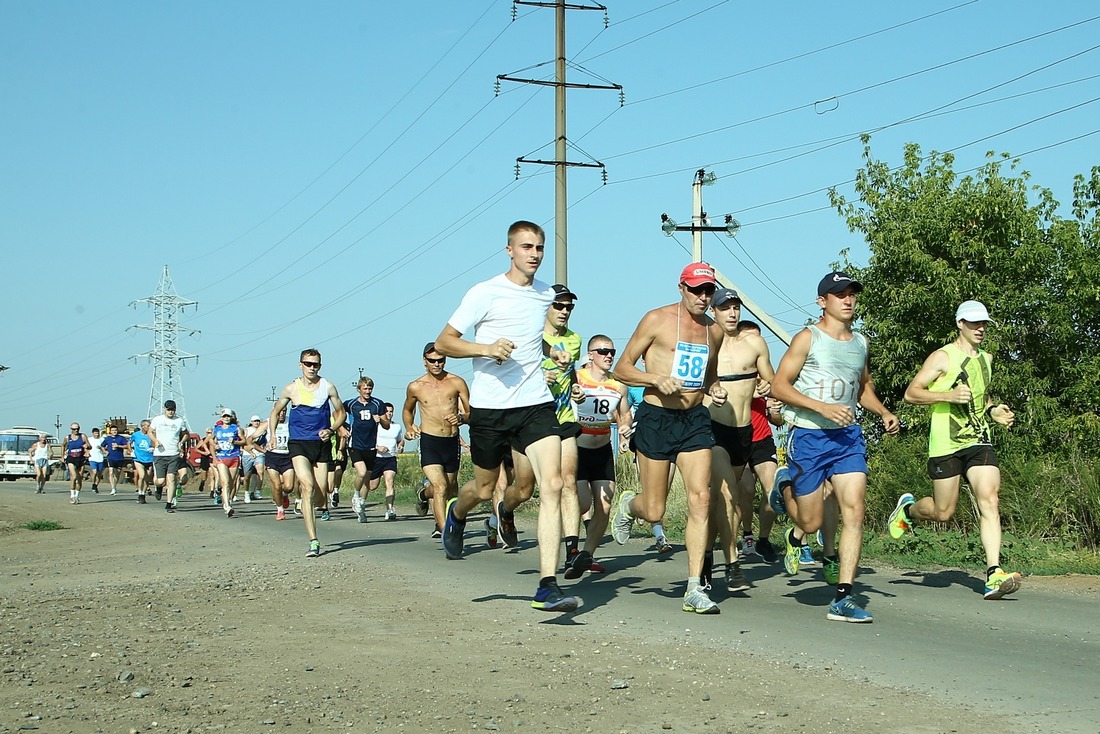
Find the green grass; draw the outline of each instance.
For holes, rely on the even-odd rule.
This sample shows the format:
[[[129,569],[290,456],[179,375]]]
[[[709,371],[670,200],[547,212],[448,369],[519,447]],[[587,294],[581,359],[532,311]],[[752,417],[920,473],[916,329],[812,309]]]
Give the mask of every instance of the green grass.
[[[1096,537],[1095,518],[1100,516],[1100,477],[1095,466],[1077,456],[1066,464],[1067,473],[1054,475],[1049,463],[1037,468],[1016,456],[1001,463],[1004,476],[1001,507],[1004,527],[1001,556],[1004,567],[1027,574],[1054,575],[1073,573],[1100,575],[1100,551],[1087,542]],[[881,561],[900,568],[928,569],[942,567],[985,570],[985,560],[977,530],[977,515],[964,485],[956,517],[949,523],[918,526],[915,532],[893,542],[886,532],[886,518],[902,490],[924,494],[931,490],[926,477],[924,449],[887,444],[888,449],[870,457],[871,479],[868,491],[864,562]],[[397,506],[411,509],[423,477],[416,454],[401,455],[395,485]],[[664,527],[671,541],[682,543],[686,520],[686,501],[681,478],[677,473],[668,498]],[[639,490],[638,473],[630,457],[619,455],[616,466],[620,489]],[[459,486],[474,476],[468,455],[461,456]],[[520,516],[533,517],[538,509],[537,497],[519,510]],[[633,536],[644,537],[651,533],[647,524],[637,524]],[[772,532],[773,542],[780,538],[785,524],[778,522]],[[354,476],[346,472],[341,488],[350,491]],[[382,502],[383,492],[381,487],[371,493],[371,501]],[[758,488],[758,501],[765,501]]]
[[[36,531],[51,531],[64,529],[64,526],[58,522],[50,520],[34,520],[23,524],[19,527],[29,530]]]

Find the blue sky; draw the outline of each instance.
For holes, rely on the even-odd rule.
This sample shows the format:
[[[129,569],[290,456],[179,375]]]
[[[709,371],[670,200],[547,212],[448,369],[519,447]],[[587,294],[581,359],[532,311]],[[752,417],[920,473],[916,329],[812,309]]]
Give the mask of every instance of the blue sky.
[[[0,381],[0,424],[52,427],[56,417],[90,426],[111,415],[144,416],[153,367],[129,357],[152,349],[152,333],[127,327],[153,322],[150,310],[130,303],[153,294],[166,264],[180,296],[199,302],[181,321],[201,334],[180,336],[180,349],[200,356],[181,372],[187,416],[193,427],[209,424],[218,404],[266,415],[271,389],[296,377],[298,350],[313,345],[323,352],[324,373],[349,398],[360,369],[377,381],[376,395],[400,405],[406,383],[421,374],[420,347],[437,334],[469,285],[505,270],[505,228],[521,217],[542,223],[553,241],[553,169],[527,164],[515,180],[516,157],[553,158],[553,89],[505,82],[494,95],[496,75],[552,77],[554,11],[520,7],[514,22],[509,1],[415,3],[9,2],[0,4],[0,137],[0,241],[8,272]],[[569,81],[623,84],[626,105],[611,91],[571,90],[567,124],[573,159],[605,162],[608,184],[592,169],[569,170],[569,286],[581,296],[571,324],[584,337],[605,332],[622,347],[645,310],[673,301],[678,272],[690,259],[690,235],[663,236],[659,215],[690,222],[692,173],[703,166],[719,176],[704,192],[705,209],[717,220],[731,212],[744,226],[735,240],[708,234],[703,255],[793,332],[812,314],[815,283],[845,247],[861,262],[867,249],[827,205],[828,186],[848,195],[863,152],[857,133],[874,130],[874,155],[897,164],[905,142],[956,154],[956,170],[973,169],[990,149],[1020,155],[1033,180],[1068,201],[1073,175],[1098,164],[1098,8],[1088,2],[750,3],[714,0],[608,2],[609,28],[598,11],[567,13]],[[468,377],[469,365],[452,360],[451,370]],[[552,252],[541,275],[554,280]]]

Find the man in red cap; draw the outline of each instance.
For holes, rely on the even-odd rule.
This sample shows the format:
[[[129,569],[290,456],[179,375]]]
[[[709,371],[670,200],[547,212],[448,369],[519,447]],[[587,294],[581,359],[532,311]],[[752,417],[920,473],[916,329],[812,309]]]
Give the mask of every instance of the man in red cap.
[[[623,492],[611,533],[618,544],[626,543],[636,517],[654,523],[663,519],[669,487],[669,465],[674,461],[684,480],[688,512],[685,538],[688,560],[688,580],[682,611],[714,615],[720,611],[700,581],[708,533],[712,449],[715,443],[709,411],[702,405],[707,387],[715,405],[724,404],[727,392],[716,382],[715,361],[723,336],[707,313],[717,287],[714,269],[707,263],[699,262],[686,265],[679,278],[680,301],[649,311],[640,321],[615,367],[614,373],[623,384],[645,387],[643,401],[636,410],[634,435],[642,493]],[[645,371],[634,366],[640,357],[645,359]]]

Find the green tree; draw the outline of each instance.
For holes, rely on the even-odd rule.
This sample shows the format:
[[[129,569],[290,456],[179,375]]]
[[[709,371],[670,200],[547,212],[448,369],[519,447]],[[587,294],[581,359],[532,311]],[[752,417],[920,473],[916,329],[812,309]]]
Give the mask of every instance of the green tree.
[[[1100,396],[1100,166],[1074,180],[1071,216],[1065,216],[1050,190],[1029,184],[1030,175],[1006,154],[987,153],[988,162],[972,173],[961,177],[953,170],[953,154],[933,152],[923,157],[917,144],[906,145],[902,164],[894,167],[874,158],[864,137],[864,166],[856,173],[856,201],[830,191],[831,202],[853,232],[863,233],[871,253],[866,267],[846,261],[845,266],[867,286],[860,300],[861,328],[872,339],[872,369],[879,392],[911,423],[925,424],[928,411],[901,406],[904,389],[926,356],[955,337],[954,310],[962,300],[978,299],[988,306],[997,324],[989,330],[985,347],[995,355],[994,387],[999,398],[1016,409],[1019,428],[1034,449],[1049,441],[1062,446],[1071,438],[1084,438],[1094,456],[1100,452],[1100,420],[1096,412]]]

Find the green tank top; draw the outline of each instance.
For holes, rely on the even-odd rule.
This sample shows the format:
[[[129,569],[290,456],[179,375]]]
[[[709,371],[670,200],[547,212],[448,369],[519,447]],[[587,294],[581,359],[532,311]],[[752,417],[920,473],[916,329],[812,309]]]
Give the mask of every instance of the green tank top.
[[[927,386],[931,392],[949,392],[964,379],[972,392],[971,402],[965,405],[943,402],[933,403],[932,408],[929,447],[929,457],[947,456],[974,445],[990,443],[990,426],[985,411],[989,389],[991,370],[991,359],[989,353],[980,350],[975,357],[964,353],[953,343],[941,348],[949,360],[947,371]]]

